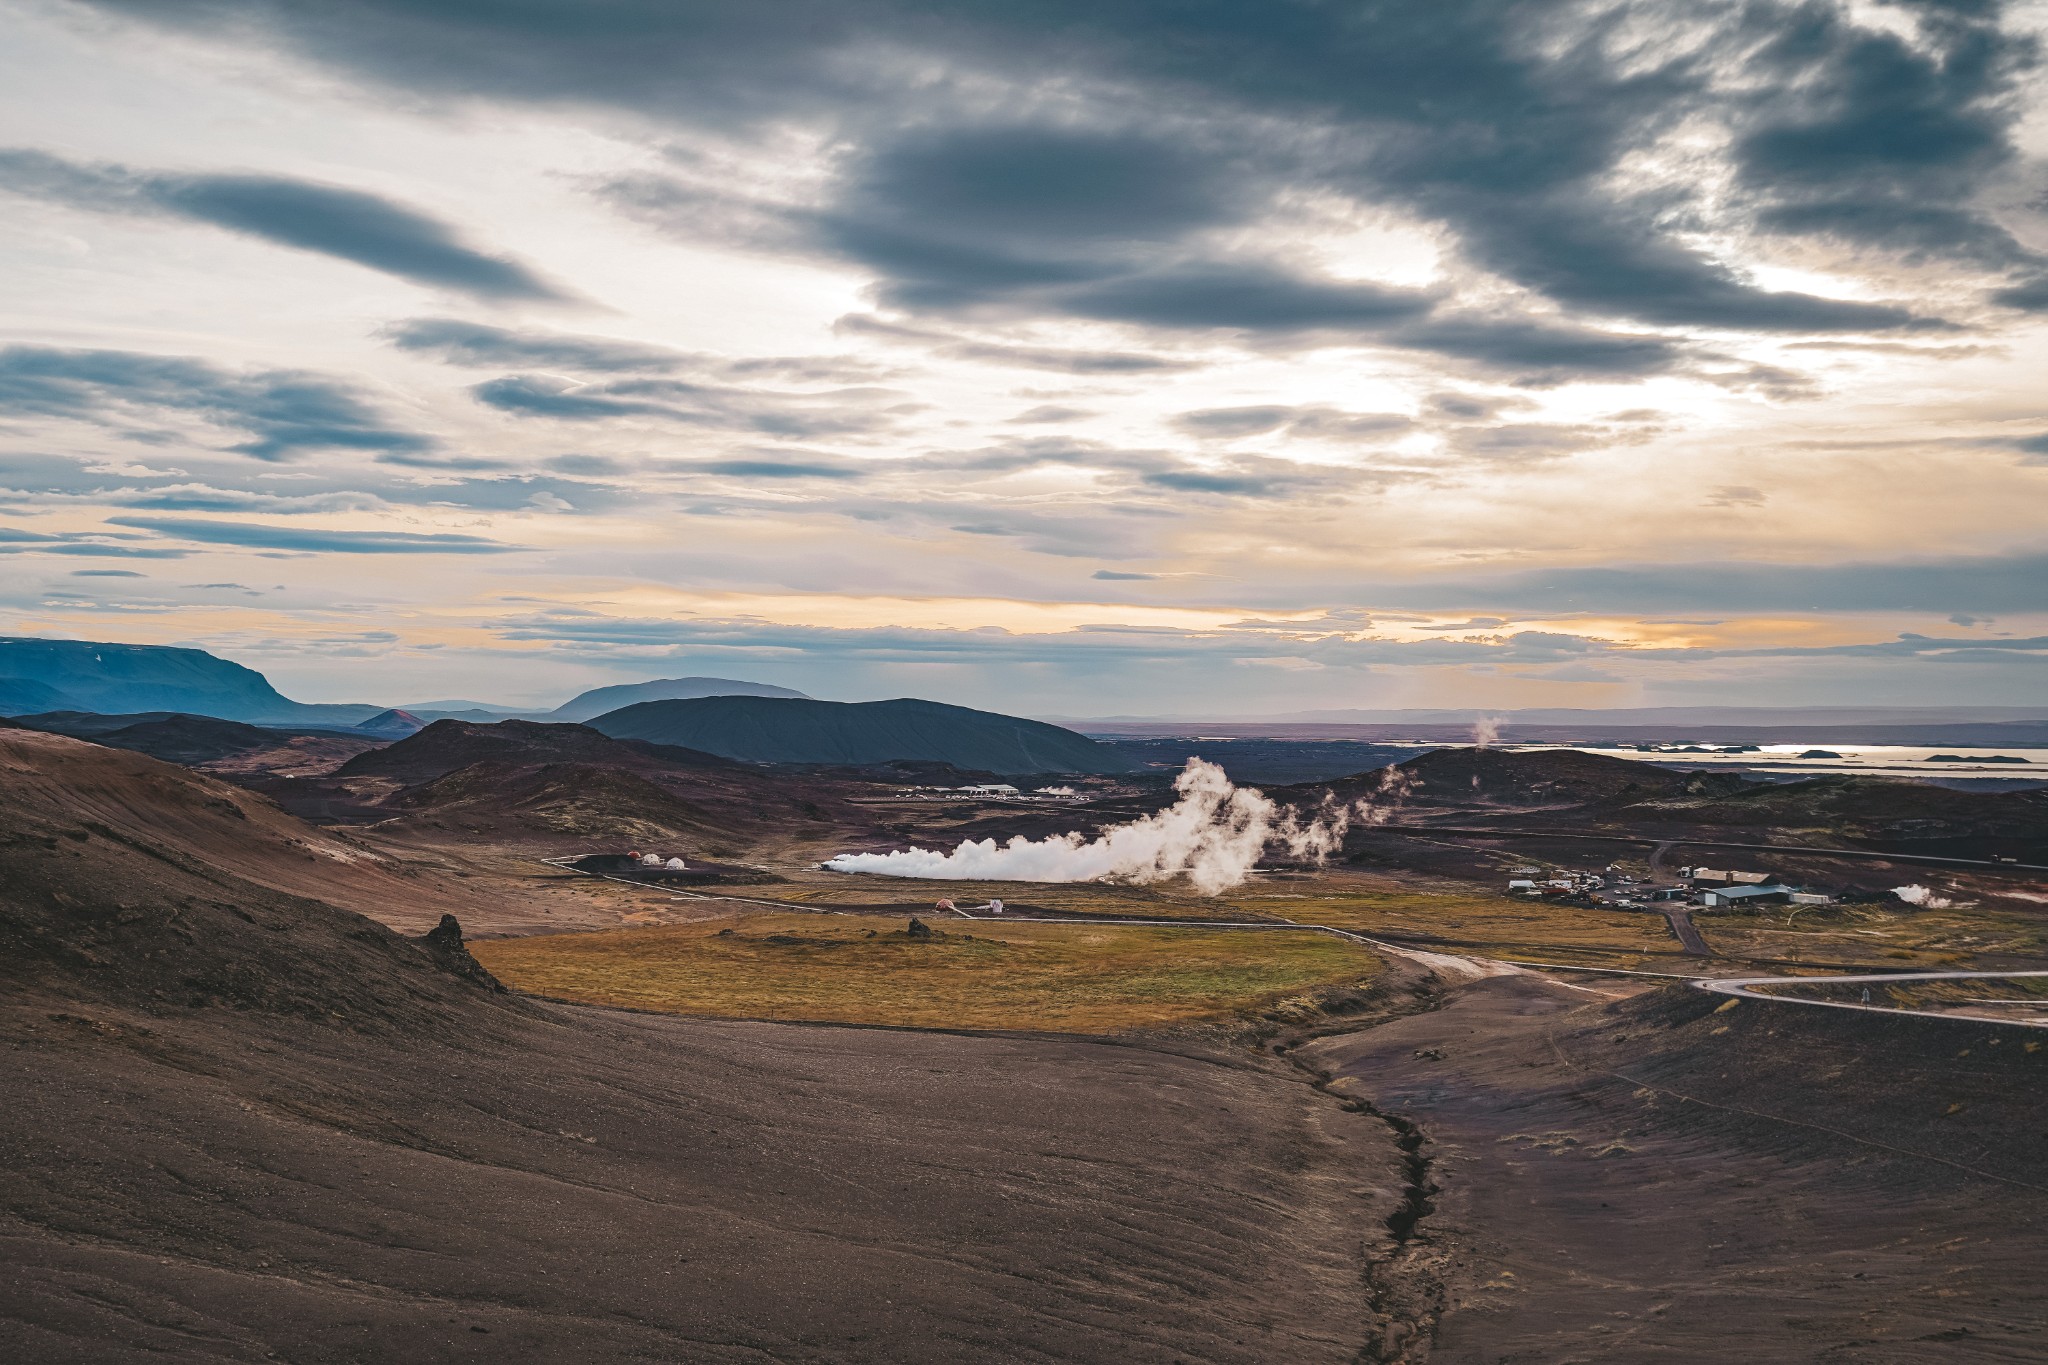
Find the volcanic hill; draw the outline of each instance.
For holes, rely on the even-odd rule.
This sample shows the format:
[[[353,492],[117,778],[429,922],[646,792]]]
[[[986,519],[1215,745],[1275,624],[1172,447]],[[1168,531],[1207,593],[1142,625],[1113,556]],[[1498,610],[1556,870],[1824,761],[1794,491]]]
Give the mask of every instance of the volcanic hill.
[[[1571,749],[1507,750],[1484,747],[1434,749],[1386,769],[1358,774],[1326,785],[1341,798],[1385,800],[1424,806],[1506,805],[1520,807],[1569,806],[1680,795],[1690,791],[1718,791],[1746,786],[1738,777],[1682,773],[1649,764]]]
[[[639,683],[614,685],[588,690],[557,707],[544,718],[550,721],[580,723],[627,706],[646,702],[720,696],[746,696],[806,699],[805,694],[791,689],[746,681],[705,677],[691,677],[676,679],[657,679]]]
[[[916,699],[858,703],[750,697],[711,697],[700,699],[641,703],[595,718],[590,726],[612,736],[687,747],[751,762],[832,765],[877,765],[899,760],[939,761],[958,768],[1013,775],[1068,773],[1108,774],[1132,771],[1139,765],[1114,749],[1060,727],[1041,722]]]
[[[297,741],[314,741],[298,747],[333,755],[336,763],[384,742],[368,736],[352,737],[329,731],[255,726],[208,716],[169,712],[111,715],[76,712],[59,712],[13,717],[14,725],[82,739],[109,747],[128,749],[185,766],[201,766],[287,748]]]

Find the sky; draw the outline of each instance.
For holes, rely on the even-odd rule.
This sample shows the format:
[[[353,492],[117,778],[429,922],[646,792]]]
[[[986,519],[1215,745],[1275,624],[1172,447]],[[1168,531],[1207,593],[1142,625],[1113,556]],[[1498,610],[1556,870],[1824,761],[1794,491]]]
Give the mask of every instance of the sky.
[[[668,675],[743,677],[847,701],[909,695],[1026,714],[1247,716],[1354,707],[2040,704],[2048,690],[2048,5],[1972,0],[1873,3],[1298,0],[783,0],[0,0],[0,633],[199,646],[259,669],[301,701],[552,703],[587,687]]]

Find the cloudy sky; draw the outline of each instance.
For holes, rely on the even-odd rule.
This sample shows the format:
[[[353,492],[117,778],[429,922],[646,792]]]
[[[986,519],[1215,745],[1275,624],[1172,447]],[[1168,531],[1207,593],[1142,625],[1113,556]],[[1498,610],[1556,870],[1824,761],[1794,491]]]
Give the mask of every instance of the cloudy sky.
[[[1255,714],[1330,707],[1837,703],[2040,704],[2048,643],[2048,7],[1969,0],[1871,3],[1308,0],[782,0],[0,0],[0,633],[198,645],[259,668],[301,700],[546,702],[599,683],[696,672],[757,679],[847,700],[910,694],[1036,714]]]

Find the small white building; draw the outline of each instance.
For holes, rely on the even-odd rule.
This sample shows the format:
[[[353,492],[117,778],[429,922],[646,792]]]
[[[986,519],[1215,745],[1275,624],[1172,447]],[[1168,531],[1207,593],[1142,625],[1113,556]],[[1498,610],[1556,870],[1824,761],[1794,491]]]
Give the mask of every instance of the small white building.
[[[1764,884],[1711,889],[1702,893],[1701,902],[1703,908],[1736,908],[1754,905],[1786,902],[1795,894],[1788,886]]]
[[[989,797],[1013,797],[1019,795],[1019,788],[1008,784],[981,784],[961,787],[960,791],[966,794]]]

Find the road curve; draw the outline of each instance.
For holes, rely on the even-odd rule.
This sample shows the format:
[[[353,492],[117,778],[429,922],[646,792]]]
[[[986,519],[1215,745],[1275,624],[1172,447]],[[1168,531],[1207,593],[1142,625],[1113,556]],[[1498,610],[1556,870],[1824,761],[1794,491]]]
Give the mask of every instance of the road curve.
[[[1887,1006],[1786,995],[1766,994],[1753,988],[1761,986],[1816,985],[1846,985],[1951,980],[1995,980],[2048,977],[2048,970],[2024,970],[2020,971],[1963,971],[1784,977],[1704,978],[1691,981],[1695,988],[1740,999],[1862,1011],[1894,1015],[2048,1030],[2048,1022],[1995,1019],[1936,1011],[1903,1009]]]

